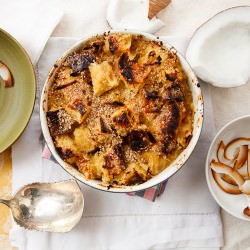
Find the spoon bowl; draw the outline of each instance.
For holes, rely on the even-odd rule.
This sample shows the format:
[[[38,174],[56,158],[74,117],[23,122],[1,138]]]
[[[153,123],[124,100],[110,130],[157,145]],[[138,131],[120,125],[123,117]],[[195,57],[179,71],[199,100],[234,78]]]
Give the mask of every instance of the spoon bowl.
[[[17,224],[27,229],[32,230],[54,232],[68,232],[78,223],[82,215],[84,204],[83,194],[79,186],[75,180],[68,180],[66,181],[51,183],[35,183],[29,184],[18,190],[12,199],[8,200],[0,199],[0,203],[7,205],[11,209],[12,215]]]

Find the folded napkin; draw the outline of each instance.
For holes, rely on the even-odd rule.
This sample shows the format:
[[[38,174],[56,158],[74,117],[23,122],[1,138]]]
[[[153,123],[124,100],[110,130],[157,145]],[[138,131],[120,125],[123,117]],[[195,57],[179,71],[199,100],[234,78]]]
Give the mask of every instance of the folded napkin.
[[[14,224],[10,234],[11,244],[20,250],[59,250],[68,249],[72,250],[85,249],[113,249],[117,250],[150,249],[169,249],[169,248],[218,250],[223,244],[222,228],[219,208],[211,196],[207,187],[205,177],[205,159],[208,148],[213,135],[213,116],[209,89],[207,85],[201,84],[205,102],[205,121],[202,133],[197,146],[185,166],[169,179],[165,192],[153,202],[133,196],[116,193],[103,192],[81,184],[82,189],[85,200],[85,206],[82,218],[75,228],[70,232],[65,234],[27,231]],[[41,157],[42,151],[42,144],[40,138],[41,130],[39,122],[39,99],[41,88],[48,73],[57,58],[70,46],[74,43],[77,39],[57,38],[51,38],[47,44],[38,63],[38,96],[33,114],[30,123],[21,137],[15,144],[13,150],[13,191],[26,184],[34,181],[51,182],[73,178],[57,164]],[[184,52],[187,43],[186,39],[166,38],[169,42]]]
[[[12,0],[7,2],[8,4],[1,3],[0,27],[6,31],[16,39],[24,48],[30,57],[31,61],[35,66],[42,52],[47,41],[55,27],[59,22],[63,14],[61,11],[52,8],[44,3],[44,1],[38,0],[28,1],[24,1]]]

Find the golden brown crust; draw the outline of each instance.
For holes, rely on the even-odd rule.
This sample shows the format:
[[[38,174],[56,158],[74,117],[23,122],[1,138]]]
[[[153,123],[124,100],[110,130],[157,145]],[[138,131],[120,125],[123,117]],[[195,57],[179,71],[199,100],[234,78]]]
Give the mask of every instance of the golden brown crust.
[[[81,49],[68,56],[57,72],[54,82],[49,90],[49,94],[47,118],[50,131],[58,151],[66,162],[75,165],[88,179],[100,179],[107,184],[130,185],[141,183],[162,171],[175,159],[188,144],[192,135],[193,112],[192,95],[187,83],[186,78],[176,54],[167,49],[159,43],[151,41],[140,35],[109,34],[103,36],[95,37],[83,45]]]

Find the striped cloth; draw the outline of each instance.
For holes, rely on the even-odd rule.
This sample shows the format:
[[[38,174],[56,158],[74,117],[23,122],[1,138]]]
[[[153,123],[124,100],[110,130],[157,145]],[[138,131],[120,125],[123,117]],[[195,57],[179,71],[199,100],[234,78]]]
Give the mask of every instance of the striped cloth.
[[[147,189],[135,192],[128,193],[129,196],[138,196],[145,199],[149,200],[153,202],[157,199],[156,198],[160,196],[164,191],[168,180],[165,181],[157,185]],[[45,143],[44,144],[44,149],[43,147],[42,157],[48,159],[52,160],[52,161],[56,162],[56,160]]]

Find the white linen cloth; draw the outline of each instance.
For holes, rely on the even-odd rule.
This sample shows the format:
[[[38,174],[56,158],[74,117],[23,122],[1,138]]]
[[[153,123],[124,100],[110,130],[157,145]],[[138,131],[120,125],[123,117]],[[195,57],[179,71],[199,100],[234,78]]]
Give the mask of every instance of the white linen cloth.
[[[50,8],[46,5],[41,0],[25,1],[16,1],[10,0],[7,4],[5,0],[0,0],[0,28],[6,31],[16,39],[24,48],[28,54],[34,66],[36,64],[52,32],[63,16],[63,12],[56,9]]]
[[[136,196],[132,197],[124,194],[109,193],[96,190],[85,185],[81,185],[85,201],[85,206],[82,218],[75,228],[71,232],[64,234],[28,231],[14,224],[10,234],[10,239],[13,246],[17,246],[19,250],[51,250],[106,249],[122,250],[145,249],[205,249],[218,250],[223,244],[222,228],[219,209],[208,190],[205,178],[205,159],[208,148],[213,135],[213,116],[209,88],[203,83],[202,87],[205,103],[205,122],[199,142],[189,160],[182,169],[169,179],[165,192],[154,203]],[[13,148],[13,191],[28,183],[36,181],[51,182],[72,178],[60,166],[49,160],[41,158],[42,146],[39,140],[41,132],[39,121],[39,99],[41,88],[48,73],[57,58],[70,46],[74,43],[77,39],[54,38],[49,40],[38,63],[38,83],[39,89],[34,112],[27,128],[21,137],[15,144]],[[186,46],[187,40],[179,38],[163,38],[184,53]]]

